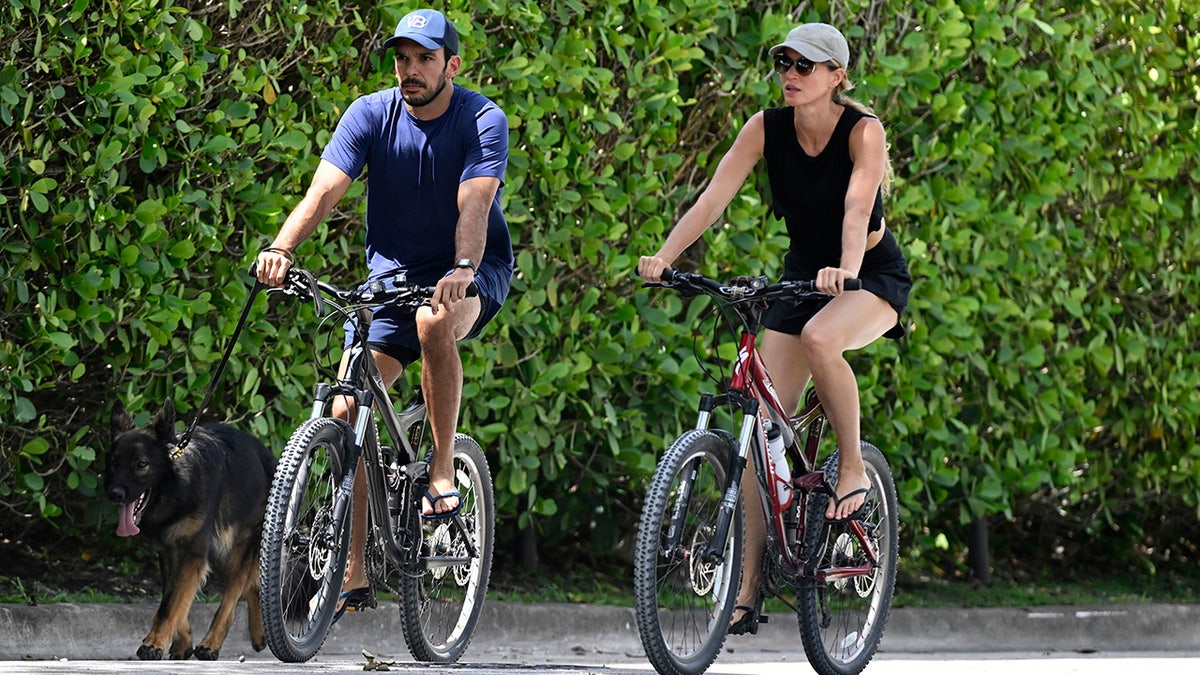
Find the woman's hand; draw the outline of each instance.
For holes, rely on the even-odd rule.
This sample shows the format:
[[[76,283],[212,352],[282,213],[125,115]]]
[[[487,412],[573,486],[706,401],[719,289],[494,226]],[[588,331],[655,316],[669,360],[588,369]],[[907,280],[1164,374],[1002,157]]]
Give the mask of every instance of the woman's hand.
[[[642,256],[637,266],[637,272],[640,277],[646,281],[653,282],[657,282],[661,281],[661,276],[664,270],[668,269],[671,265],[665,260],[656,256]]]
[[[837,296],[843,292],[844,288],[843,280],[850,278],[855,278],[857,274],[846,269],[830,267],[826,267],[818,271],[816,279],[816,286],[817,290],[828,295]]]

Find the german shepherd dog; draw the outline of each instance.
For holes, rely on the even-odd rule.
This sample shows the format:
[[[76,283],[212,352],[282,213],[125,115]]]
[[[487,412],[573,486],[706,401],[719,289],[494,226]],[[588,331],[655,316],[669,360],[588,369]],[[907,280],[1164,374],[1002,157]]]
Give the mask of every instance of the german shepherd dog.
[[[238,600],[247,599],[251,645],[260,652],[266,645],[259,604],[258,575],[259,548],[266,501],[277,459],[255,437],[223,424],[200,425],[185,448],[178,448],[173,404],[168,398],[147,429],[135,429],[130,416],[118,402],[111,419],[113,441],[104,472],[104,488],[109,498],[119,505],[118,536],[127,537],[142,533],[158,547],[163,593],[152,627],[136,654],[142,660],[160,660],[170,640],[170,658],[215,660],[228,633]],[[221,600],[206,637],[194,648],[188,614],[197,592],[211,573],[223,586]]]

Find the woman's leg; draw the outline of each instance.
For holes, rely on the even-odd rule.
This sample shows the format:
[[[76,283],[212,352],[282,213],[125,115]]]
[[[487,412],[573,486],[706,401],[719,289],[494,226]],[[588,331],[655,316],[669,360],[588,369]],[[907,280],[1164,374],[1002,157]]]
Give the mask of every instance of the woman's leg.
[[[861,455],[859,391],[854,373],[844,356],[844,352],[865,347],[896,323],[897,313],[886,301],[866,291],[845,292],[832,300],[806,324],[801,335],[802,354],[811,369],[813,381],[825,412],[834,430],[839,452],[839,472],[835,493],[840,501],[831,500],[825,516],[831,519],[845,518],[862,506],[866,498],[865,493],[846,499],[847,495],[858,489],[870,487]]]
[[[759,351],[784,410],[791,414],[796,408],[809,379],[809,370],[801,352],[800,336],[765,330]],[[759,489],[752,463],[743,475],[742,486],[745,518],[744,555],[744,568],[737,602],[739,606],[751,607],[755,605],[760,581],[761,559],[766,539],[766,527],[762,511],[758,506],[760,500]],[[732,617],[733,623],[745,616],[746,610],[738,610]]]

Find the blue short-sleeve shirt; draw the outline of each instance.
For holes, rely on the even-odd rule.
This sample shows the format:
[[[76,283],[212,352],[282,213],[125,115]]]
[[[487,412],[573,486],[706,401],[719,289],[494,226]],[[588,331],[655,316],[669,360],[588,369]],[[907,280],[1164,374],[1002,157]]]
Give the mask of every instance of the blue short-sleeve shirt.
[[[410,281],[433,284],[456,263],[455,234],[459,215],[457,198],[460,182],[477,177],[496,177],[502,184],[489,210],[486,249],[478,267],[511,278],[513,263],[511,238],[500,204],[508,158],[508,129],[506,116],[499,107],[480,93],[455,85],[448,111],[434,120],[422,121],[409,114],[398,87],[363,96],[353,102],[344,114],[322,156],[354,179],[367,167],[367,205],[366,250],[371,278],[405,271]]]

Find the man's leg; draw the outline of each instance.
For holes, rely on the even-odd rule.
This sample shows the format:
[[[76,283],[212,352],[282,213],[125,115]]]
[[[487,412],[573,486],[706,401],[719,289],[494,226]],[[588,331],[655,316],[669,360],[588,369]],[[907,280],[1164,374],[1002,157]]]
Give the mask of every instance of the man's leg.
[[[365,570],[363,553],[366,545],[368,517],[367,490],[363,458],[359,458],[353,489],[353,514],[350,546],[343,586],[343,592],[367,587],[369,583]],[[375,351],[371,352],[379,368],[385,389],[390,388],[403,372],[404,364],[388,355]],[[333,400],[332,413],[334,417],[352,422],[354,418],[353,401],[347,398],[338,396]],[[347,364],[344,358],[339,373],[339,378],[343,375]]]
[[[463,370],[457,342],[467,336],[479,315],[482,306],[478,297],[469,297],[448,306],[442,306],[435,315],[427,306],[419,309],[416,316],[418,337],[421,345],[422,359],[421,382],[427,407],[434,447],[429,474],[429,493],[435,497],[456,490],[453,471],[453,444],[458,422],[463,382]],[[451,511],[458,507],[459,499],[451,496],[431,504],[427,498],[423,504],[423,513],[427,515]]]

